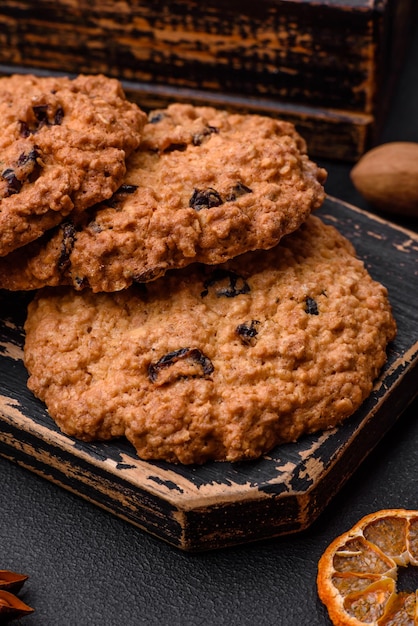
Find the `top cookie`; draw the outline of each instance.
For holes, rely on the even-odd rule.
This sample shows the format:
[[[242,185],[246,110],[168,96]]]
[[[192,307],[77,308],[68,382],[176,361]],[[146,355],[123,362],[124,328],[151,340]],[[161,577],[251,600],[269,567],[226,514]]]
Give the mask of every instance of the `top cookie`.
[[[119,81],[101,76],[80,76],[72,80],[66,77],[38,77],[31,75],[14,75],[0,79],[0,141],[1,159],[0,182],[0,257],[37,238],[73,211],[79,212],[94,204],[110,197],[119,186],[126,171],[125,157],[139,145],[141,131],[146,119],[145,114],[134,104],[127,102]]]
[[[25,363],[30,373],[29,388],[45,402],[51,415],[65,432],[85,440],[104,439],[126,435],[142,458],[197,463],[212,459],[234,461],[255,458],[283,441],[293,441],[305,433],[335,426],[352,414],[369,394],[385,360],[387,343],[395,337],[396,328],[385,288],[373,280],[348,241],[336,230],[312,214],[302,226],[270,250],[247,253],[220,266],[195,265],[166,275],[161,279],[112,294],[62,288],[40,291],[30,305],[26,324]]]
[[[215,265],[247,251],[272,248],[285,235],[297,229],[323,201],[326,172],[308,159],[305,143],[292,124],[263,116],[232,114],[212,108],[175,103],[165,110],[152,112],[144,129],[141,145],[129,159],[124,183],[108,202],[102,203],[86,213],[61,224],[52,237],[20,251],[0,268],[0,286],[10,289],[31,289],[49,285],[72,284],[77,290],[89,286],[94,292],[120,290],[135,282],[149,282],[172,268],[180,268],[196,261]]]

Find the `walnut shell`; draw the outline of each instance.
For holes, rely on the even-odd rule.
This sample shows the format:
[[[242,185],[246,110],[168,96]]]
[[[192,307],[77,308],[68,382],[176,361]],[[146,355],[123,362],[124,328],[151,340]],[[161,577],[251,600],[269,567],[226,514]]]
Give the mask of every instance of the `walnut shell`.
[[[365,153],[351,170],[351,179],[355,187],[368,202],[377,209],[385,212],[396,213],[401,215],[418,217],[418,143],[412,142],[390,142],[376,147]]]

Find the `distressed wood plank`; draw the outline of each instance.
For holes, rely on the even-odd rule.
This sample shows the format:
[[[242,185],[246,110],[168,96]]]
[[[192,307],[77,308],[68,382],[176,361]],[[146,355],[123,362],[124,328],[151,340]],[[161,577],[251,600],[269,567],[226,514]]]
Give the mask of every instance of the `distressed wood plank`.
[[[188,91],[190,100],[195,101],[202,92],[232,99],[230,103],[260,98],[289,113],[289,119],[295,119],[303,131],[314,156],[330,157],[328,145],[333,144],[333,158],[356,160],[372,142],[384,116],[414,20],[414,0],[262,0],[256,3],[246,0],[209,0],[204,3],[193,0],[118,0],[40,0],[35,3],[25,0],[11,0],[0,5],[0,64],[13,67],[34,68],[67,73],[102,73],[137,84],[139,92],[149,84],[171,93]],[[315,141],[319,135],[316,125],[321,118],[327,122],[328,142]],[[341,115],[353,128],[342,133],[333,120],[334,115]],[[358,125],[358,114],[368,117],[366,127]]]

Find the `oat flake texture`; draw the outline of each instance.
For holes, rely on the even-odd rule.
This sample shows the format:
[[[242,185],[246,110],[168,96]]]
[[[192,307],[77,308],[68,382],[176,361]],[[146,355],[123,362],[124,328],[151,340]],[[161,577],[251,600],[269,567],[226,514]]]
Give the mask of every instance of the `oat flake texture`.
[[[72,80],[66,77],[43,77],[19,74],[0,79],[0,256],[4,256],[36,239],[71,213],[77,214],[96,203],[109,198],[120,185],[126,170],[126,157],[138,146],[146,116],[135,104],[128,102],[118,81],[101,75],[95,76],[81,75]]]
[[[308,158],[305,143],[292,124],[264,116],[232,114],[212,108],[175,103],[166,109],[152,112],[144,129],[141,145],[128,159],[126,176],[115,194],[108,200],[79,215],[71,215],[42,240],[19,250],[6,261],[0,262],[0,287],[15,290],[70,284],[76,289],[90,288],[93,292],[121,290],[136,282],[147,282],[163,275],[167,270],[186,266],[194,262],[219,264],[247,251],[272,248],[285,235],[295,230],[323,202],[326,173]]]

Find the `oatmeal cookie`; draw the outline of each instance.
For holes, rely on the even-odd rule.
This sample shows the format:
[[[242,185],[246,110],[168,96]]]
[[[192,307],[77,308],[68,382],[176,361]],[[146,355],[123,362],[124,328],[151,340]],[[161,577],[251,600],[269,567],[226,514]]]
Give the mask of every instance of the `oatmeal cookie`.
[[[36,239],[72,212],[79,212],[96,203],[109,198],[120,185],[126,170],[125,157],[138,147],[146,116],[136,105],[128,102],[118,81],[101,76],[79,76],[72,80],[66,77],[41,77],[30,75],[14,75],[0,79],[0,257]]]
[[[21,251],[0,265],[0,286],[10,289],[29,289],[70,283],[77,289],[88,287],[94,291],[116,291],[129,286],[134,282],[147,282],[161,276],[169,269],[183,267],[193,262],[217,264],[250,250],[271,248],[285,235],[293,231],[323,202],[325,171],[308,159],[305,143],[291,124],[263,116],[232,114],[211,108],[175,103],[164,111],[152,112],[144,129],[141,147],[130,157],[124,182],[112,198],[75,219],[73,215],[43,241]]]
[[[385,362],[387,345],[395,336],[396,328],[385,287],[373,280],[347,240],[335,228],[324,224],[317,216],[311,216],[296,232],[282,239],[279,245],[268,251],[251,252],[214,267],[197,264],[168,274],[163,278],[111,294],[74,291],[70,286],[40,291],[30,305],[26,326],[25,363],[29,373],[28,387],[45,402],[50,414],[65,433],[89,441],[126,435],[142,459],[160,459],[187,464],[204,462],[211,459],[234,461],[256,458],[282,442],[295,441],[303,434],[333,427],[349,417],[370,393],[375,380]]]

